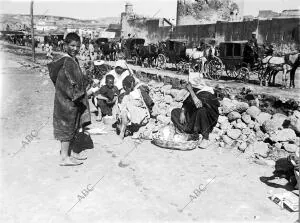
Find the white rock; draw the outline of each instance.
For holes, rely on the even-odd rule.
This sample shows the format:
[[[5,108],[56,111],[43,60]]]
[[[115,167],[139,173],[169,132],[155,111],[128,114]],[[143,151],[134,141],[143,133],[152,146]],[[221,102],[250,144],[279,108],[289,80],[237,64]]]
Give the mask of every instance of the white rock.
[[[222,148],[224,148],[225,147],[225,143],[223,142],[219,142],[219,146]]]
[[[247,143],[246,142],[242,142],[238,147],[239,150],[241,151],[245,151],[247,147]]]
[[[263,122],[262,127],[262,128],[265,132],[270,133],[275,132],[275,131],[280,129],[281,127],[282,129],[282,123],[280,122],[275,121],[277,120],[270,119],[272,120],[267,120]]]
[[[231,138],[226,135],[223,135],[222,138],[225,144],[230,145],[232,145],[233,141]]]
[[[278,130],[275,132],[270,134],[270,139],[275,142],[281,142],[294,141],[296,139],[296,135],[294,131],[294,130],[287,128],[288,129]]]
[[[272,120],[277,123],[281,126],[288,117],[285,115],[280,113],[276,113],[272,116]]]
[[[250,128],[245,128],[242,130],[242,134],[246,135],[250,135],[252,131]]]
[[[171,104],[173,101],[173,100],[172,96],[168,95],[165,95],[165,101],[167,104]]]
[[[293,113],[293,115],[299,119],[300,119],[300,111],[295,110]]]
[[[242,122],[239,122],[235,124],[234,127],[238,129],[242,129],[240,130],[245,129],[247,128],[247,125],[246,124]]]
[[[248,125],[249,128],[253,129],[255,126],[255,122],[253,121],[251,121]]]
[[[170,117],[167,117],[163,115],[158,115],[157,118],[158,121],[164,124],[169,124],[171,121]]]
[[[161,91],[165,93],[165,92],[169,91],[169,93],[172,88],[172,85],[164,85],[161,89]]]
[[[257,131],[261,131],[259,123],[255,122],[254,125],[253,129],[257,132]]]
[[[271,115],[270,114],[265,112],[262,112],[260,113],[256,116],[257,123],[258,122],[261,126],[263,123],[264,122],[271,119]]]
[[[286,152],[294,153],[299,150],[299,147],[295,144],[284,143],[283,146],[284,150],[288,151]]]
[[[222,107],[222,112],[223,114],[227,114],[235,110],[236,108],[236,104],[231,100],[227,98],[224,98],[220,103],[221,109]]]
[[[244,112],[245,111],[249,108],[249,105],[247,103],[243,102],[238,102],[236,105],[235,111],[239,112],[240,113]]]
[[[258,107],[254,106],[249,107],[246,111],[246,113],[250,115],[252,118],[256,118],[259,114],[261,111]]]
[[[228,117],[228,119],[230,122],[241,118],[241,116],[238,112],[232,111],[234,112],[230,112],[227,117]]]
[[[248,137],[247,135],[244,135],[242,133],[238,139],[242,141],[246,141]]]
[[[256,132],[256,139],[259,141],[264,141],[266,138],[265,134],[261,131],[260,130]]]
[[[268,151],[269,151],[268,144],[263,142],[255,142],[252,144],[254,151],[254,153],[256,153],[263,157],[267,157]]]
[[[230,138],[235,139],[239,138],[239,137],[241,134],[241,130],[237,129],[229,129],[228,131],[227,129],[227,134]]]
[[[251,116],[249,114],[245,113],[242,115],[242,120],[247,124],[251,123],[252,119],[251,121]]]
[[[221,129],[226,131],[227,130],[232,128],[232,126],[229,122],[225,122],[223,123],[222,123],[220,127]]]
[[[179,94],[179,90],[175,89],[171,89],[170,92],[171,96],[174,98]]]
[[[298,118],[298,114],[297,112],[299,111],[294,111],[293,115],[289,117],[288,118],[289,122],[290,120],[290,128],[294,130],[296,133],[300,133],[300,118]]]
[[[282,143],[277,142],[274,144],[275,148],[280,149],[282,148]]]

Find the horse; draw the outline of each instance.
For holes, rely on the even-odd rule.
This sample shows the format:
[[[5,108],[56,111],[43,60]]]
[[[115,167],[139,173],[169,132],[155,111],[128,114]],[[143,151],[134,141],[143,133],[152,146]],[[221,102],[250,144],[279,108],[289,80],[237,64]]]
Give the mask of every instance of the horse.
[[[216,56],[216,48],[211,45],[207,44],[203,44],[199,47],[189,48],[186,49],[185,54],[189,61],[193,63],[191,64],[195,64],[194,69],[195,71],[195,67],[199,64],[201,64],[201,66],[199,69],[200,72],[205,73],[204,66],[208,59],[213,57]]]
[[[117,54],[119,51],[119,44],[116,42],[111,42],[110,47],[110,56],[111,60],[115,61],[117,58]]]
[[[105,60],[116,60],[117,58],[117,52],[119,51],[119,47],[118,43],[114,42],[109,42],[105,43],[101,43],[100,45],[100,48],[102,52],[102,54]]]
[[[141,45],[137,46],[137,50],[138,62],[139,63],[143,66],[143,62],[147,59],[148,66],[151,68],[154,62],[156,65],[156,60],[158,56],[159,52],[159,48],[157,44],[155,44],[153,43],[146,46]]]
[[[279,57],[280,56],[268,56],[262,59],[262,62],[266,68],[266,71],[264,75],[264,80],[269,79],[269,82],[271,79],[273,75],[273,86],[275,83],[275,77],[278,72],[281,71],[283,72],[282,79],[283,84],[283,88],[287,88],[287,74],[290,73],[290,82],[289,87],[291,88],[295,88],[295,84],[294,81],[295,77],[295,73],[300,64],[300,53],[295,53],[291,54],[287,54],[283,56]],[[261,80],[261,86],[262,84],[262,78]]]

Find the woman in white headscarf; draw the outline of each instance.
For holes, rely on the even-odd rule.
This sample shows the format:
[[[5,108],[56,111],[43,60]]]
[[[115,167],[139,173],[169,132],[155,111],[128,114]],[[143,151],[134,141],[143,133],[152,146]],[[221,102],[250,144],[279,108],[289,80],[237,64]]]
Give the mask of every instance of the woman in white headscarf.
[[[186,133],[193,134],[200,134],[204,137],[199,147],[202,148],[206,148],[209,144],[209,134],[217,123],[218,118],[219,114],[218,108],[220,105],[218,100],[214,93],[213,88],[207,86],[205,82],[201,73],[189,72],[189,82],[187,87],[189,94],[185,100],[184,100],[182,108],[177,108],[171,111],[171,119],[175,126],[180,130]]]

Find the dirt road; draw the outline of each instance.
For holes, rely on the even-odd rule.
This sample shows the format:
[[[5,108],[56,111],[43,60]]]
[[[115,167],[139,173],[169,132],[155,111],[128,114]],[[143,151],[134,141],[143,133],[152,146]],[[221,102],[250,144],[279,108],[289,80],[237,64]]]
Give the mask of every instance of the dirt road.
[[[23,58],[14,54],[1,52],[2,65],[1,132],[0,136],[1,140],[1,222],[123,222],[224,222],[228,221],[245,222],[294,222],[297,218],[297,214],[282,210],[267,198],[269,190],[276,192],[287,191],[283,188],[268,187],[259,178],[272,175],[273,167],[255,165],[245,154],[241,155],[235,151],[213,148],[206,150],[197,149],[189,152],[184,152],[161,149],[145,141],[137,145],[128,137],[122,143],[107,125],[108,134],[93,136],[94,149],[88,150],[88,160],[80,167],[59,167],[59,143],[53,139],[52,114],[54,91],[53,85],[48,77],[36,70],[22,67]],[[196,192],[198,195],[191,196],[201,183],[205,190]],[[287,182],[283,180],[275,181],[284,186]],[[32,138],[28,144],[23,144],[26,138]]]

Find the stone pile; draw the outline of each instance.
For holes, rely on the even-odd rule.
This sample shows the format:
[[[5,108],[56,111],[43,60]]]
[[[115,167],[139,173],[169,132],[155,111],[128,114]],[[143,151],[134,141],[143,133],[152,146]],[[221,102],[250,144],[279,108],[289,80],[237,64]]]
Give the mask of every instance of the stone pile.
[[[296,151],[300,142],[299,133],[300,135],[300,112],[296,110],[289,116],[280,113],[270,114],[263,111],[252,103],[242,102],[234,99],[224,98],[220,102],[219,112],[220,114],[217,123],[209,137],[210,141],[222,148],[235,149],[240,151],[258,155],[264,158],[268,157],[273,150],[283,150],[291,154]],[[171,111],[175,108],[180,108],[187,94],[187,90],[181,90],[173,89],[171,85],[166,85],[152,81],[148,84],[150,88],[150,95],[154,101],[155,105],[152,110],[152,118],[147,126],[142,127],[139,132],[135,134],[135,137],[142,137],[147,139],[151,139],[153,134],[160,128],[165,125],[171,123]]]

